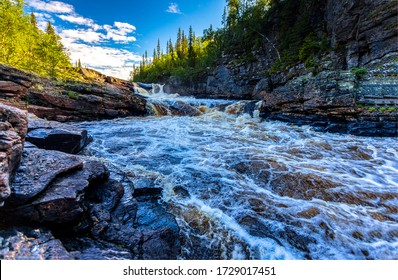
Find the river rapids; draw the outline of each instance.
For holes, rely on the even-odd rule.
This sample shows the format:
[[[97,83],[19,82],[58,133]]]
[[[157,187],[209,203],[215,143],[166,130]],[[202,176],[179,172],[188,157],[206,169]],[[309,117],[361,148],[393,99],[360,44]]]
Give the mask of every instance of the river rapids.
[[[257,108],[260,104],[245,101],[235,102],[220,100],[201,100],[173,95],[155,94],[148,97],[148,108],[153,116],[83,123],[79,124],[94,137],[94,142],[87,148],[90,154],[125,172],[136,187],[157,187],[162,189],[161,203],[175,216],[180,228],[182,249],[179,259],[345,259],[398,259],[398,142],[396,138],[372,138],[316,132],[309,126],[296,126],[279,122],[260,120]]]

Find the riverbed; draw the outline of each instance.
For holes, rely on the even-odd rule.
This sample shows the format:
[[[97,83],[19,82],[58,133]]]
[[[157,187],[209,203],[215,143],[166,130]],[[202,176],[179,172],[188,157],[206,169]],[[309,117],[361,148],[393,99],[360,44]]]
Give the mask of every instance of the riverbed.
[[[162,95],[148,98],[152,116],[83,123],[79,124],[95,139],[86,152],[128,174],[129,180],[138,187],[158,188],[162,189],[161,201],[166,209],[174,214],[180,228],[182,249],[179,259],[398,259],[398,142],[396,138],[375,138],[317,132],[308,126],[297,126],[284,123],[260,120],[254,102],[233,102],[225,100],[201,100]],[[180,114],[174,113],[179,109],[188,107],[193,109]]]

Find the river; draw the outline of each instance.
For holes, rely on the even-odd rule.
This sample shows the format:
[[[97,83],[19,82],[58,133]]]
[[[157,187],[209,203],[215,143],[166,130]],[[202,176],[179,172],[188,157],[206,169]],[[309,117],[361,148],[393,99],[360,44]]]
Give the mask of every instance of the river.
[[[149,98],[152,116],[84,123],[80,124],[94,137],[94,142],[87,148],[90,154],[125,172],[136,186],[158,187],[163,189],[161,200],[167,209],[175,215],[181,231],[182,250],[179,259],[392,259],[398,259],[398,142],[396,138],[370,138],[317,132],[308,126],[296,126],[280,122],[260,121],[254,102],[233,102],[222,100],[204,100],[160,94]]]

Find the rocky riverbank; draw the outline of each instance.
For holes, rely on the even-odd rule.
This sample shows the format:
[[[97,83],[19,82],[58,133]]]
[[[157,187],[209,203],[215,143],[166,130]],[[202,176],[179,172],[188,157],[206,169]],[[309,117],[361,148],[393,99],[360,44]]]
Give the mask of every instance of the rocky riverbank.
[[[265,102],[262,111],[263,119],[281,120],[301,124],[310,124],[323,131],[345,133],[367,136],[398,136],[398,32],[396,26],[398,11],[397,5],[385,0],[372,1],[368,0],[353,1],[339,0],[330,0],[316,3],[321,7],[316,6],[312,7],[314,16],[311,28],[314,34],[324,34],[330,48],[321,55],[312,57],[311,63],[303,63],[282,67],[275,67],[278,63],[283,64],[275,51],[278,46],[278,39],[281,35],[280,26],[275,26],[266,35],[275,41],[275,45],[268,40],[264,40],[264,46],[251,53],[250,60],[245,59],[240,53],[224,55],[213,69],[210,69],[202,81],[192,83],[184,82],[172,77],[166,82],[165,91],[210,98],[261,100]]]
[[[34,114],[43,119],[59,121],[79,121],[116,118],[120,117],[135,116],[141,116],[146,114],[146,100],[138,95],[133,94],[137,86],[133,83],[118,79],[98,74],[88,82],[66,81],[57,80],[40,77],[5,65],[0,64],[0,101],[1,103],[22,109]],[[82,69],[82,73],[88,76],[93,71],[88,69]]]
[[[0,196],[3,207],[0,208],[0,259],[7,259],[176,259],[179,252],[179,228],[173,216],[166,211],[158,201],[159,191],[148,191],[135,193],[133,185],[125,174],[102,162],[87,156],[71,154],[79,152],[90,141],[86,131],[71,126],[30,117],[23,111],[1,104],[0,109],[0,119],[1,175]]]

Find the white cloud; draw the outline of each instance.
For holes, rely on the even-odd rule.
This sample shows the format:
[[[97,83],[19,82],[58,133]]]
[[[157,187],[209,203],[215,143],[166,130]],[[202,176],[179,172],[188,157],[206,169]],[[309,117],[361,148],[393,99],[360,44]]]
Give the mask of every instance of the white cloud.
[[[76,43],[74,42],[82,41],[88,43],[99,43],[104,38],[104,34],[95,31],[91,29],[86,30],[84,29],[66,29],[61,31],[60,36],[66,41],[70,43]]]
[[[74,8],[72,5],[62,2],[58,1],[38,0],[26,0],[26,3],[31,7],[38,10],[52,13],[65,14],[73,14],[74,12]]]
[[[107,47],[95,46],[91,46],[86,44],[76,43],[64,40],[64,45],[70,50],[72,61],[77,61],[79,58],[85,67],[92,68],[108,75],[124,79],[128,79],[130,71],[132,70],[134,64],[140,64],[141,56],[126,50]]]
[[[88,21],[81,20],[82,26],[84,23],[88,26],[93,26],[93,28],[83,29],[65,29],[61,31],[60,36],[66,40],[66,41],[76,43],[74,42],[82,41],[88,43],[103,43],[107,41],[111,40],[117,43],[122,43],[124,44],[137,41],[135,37],[131,35],[136,29],[133,25],[127,23],[115,22],[114,26],[108,25],[100,26],[92,24]]]
[[[181,12],[179,8],[177,3],[170,3],[167,10],[166,11],[166,12],[171,13],[177,14],[181,14]]]
[[[115,21],[114,26],[106,25],[102,26],[107,32],[106,37],[104,38],[112,40],[119,43],[124,43],[135,42],[136,38],[134,36],[128,35],[132,33],[136,30],[136,27],[128,23],[116,22]]]
[[[136,29],[136,27],[128,23],[119,22],[115,22],[114,25],[121,31],[126,33],[126,34],[134,32]]]
[[[71,23],[75,23],[81,25],[85,25],[90,26],[94,24],[94,21],[91,19],[90,19],[75,15],[59,15],[58,17],[63,20]]]

